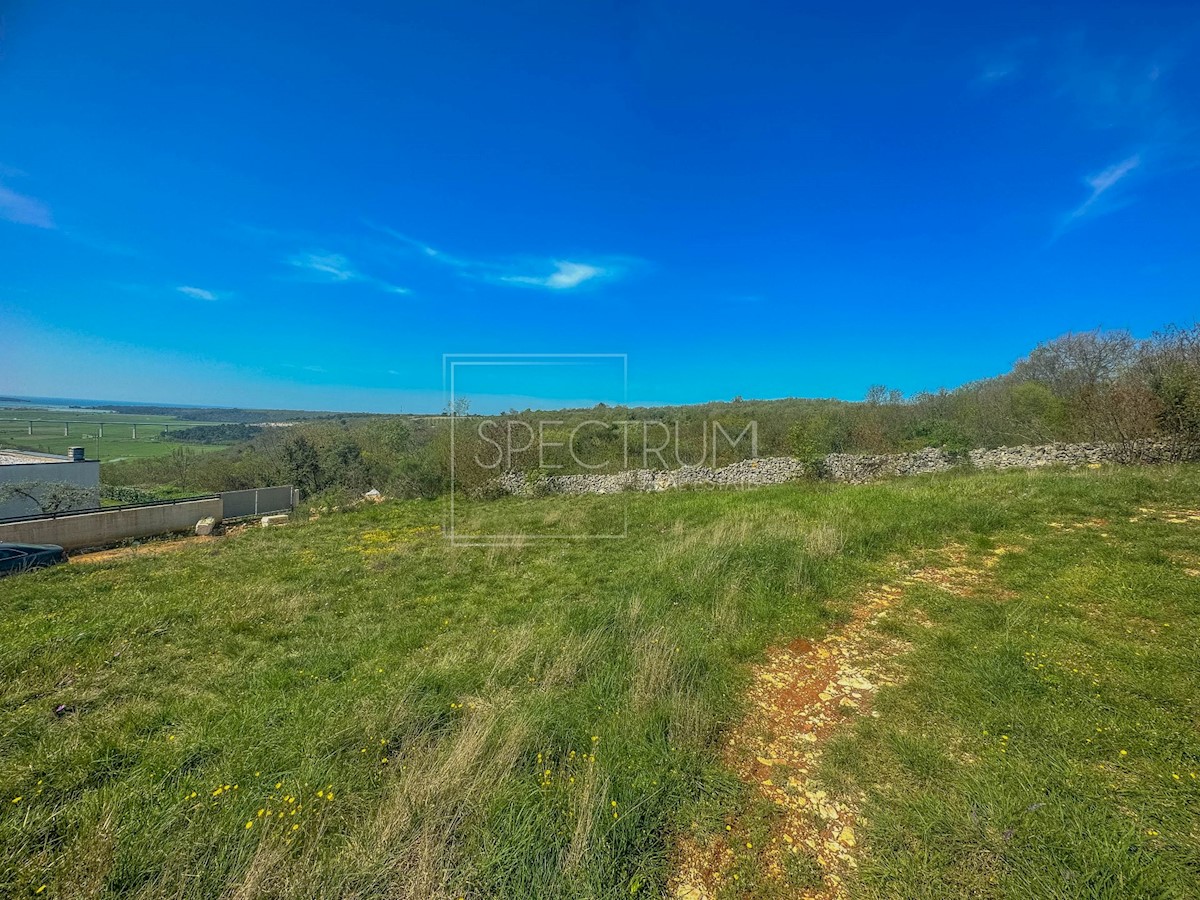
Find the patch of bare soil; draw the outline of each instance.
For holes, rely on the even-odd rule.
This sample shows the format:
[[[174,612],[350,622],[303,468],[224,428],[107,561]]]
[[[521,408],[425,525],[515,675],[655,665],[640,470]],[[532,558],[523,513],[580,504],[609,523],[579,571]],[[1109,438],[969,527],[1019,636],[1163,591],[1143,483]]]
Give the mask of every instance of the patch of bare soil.
[[[1200,510],[1188,509],[1175,509],[1152,507],[1138,508],[1137,514],[1129,518],[1129,522],[1154,521],[1175,524],[1183,524],[1200,525]]]
[[[1090,519],[1066,523],[1053,521],[1047,523],[1049,527],[1062,531],[1072,531],[1094,529],[1101,529],[1109,526],[1109,520],[1101,518],[1094,518]]]
[[[1176,551],[1165,554],[1171,561],[1180,567],[1185,574],[1191,577],[1200,577],[1200,553],[1184,551]]]
[[[161,555],[190,547],[218,542],[224,538],[245,530],[249,526],[237,525],[225,529],[221,535],[193,536],[148,541],[107,549],[69,554],[69,563],[88,563],[107,562],[137,557]]]
[[[876,626],[901,602],[906,587],[917,582],[933,584],[957,596],[970,596],[999,556],[1021,550],[1014,547],[999,548],[977,566],[971,565],[965,548],[953,545],[936,554],[937,564],[902,570],[895,583],[878,586],[862,596],[846,625],[817,641],[800,640],[769,650],[764,661],[752,669],[753,680],[747,696],[750,712],[730,733],[724,755],[725,764],[776,808],[775,828],[764,846],[753,846],[737,822],[728,823],[726,832],[706,842],[687,835],[677,847],[667,894],[677,900],[713,900],[724,892],[738,893],[738,861],[752,855],[764,884],[756,890],[763,895],[829,900],[845,897],[844,879],[856,867],[863,796],[833,796],[814,781],[827,738],[857,716],[872,715],[872,701],[880,687],[896,683],[895,659],[906,647],[903,641],[881,634]],[[788,874],[798,871],[807,873],[801,886]]]

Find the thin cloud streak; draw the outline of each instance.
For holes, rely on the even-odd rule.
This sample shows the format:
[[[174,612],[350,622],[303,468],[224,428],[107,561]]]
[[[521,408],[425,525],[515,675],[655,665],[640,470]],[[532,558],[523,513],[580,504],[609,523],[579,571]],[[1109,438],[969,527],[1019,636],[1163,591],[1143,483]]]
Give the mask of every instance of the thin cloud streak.
[[[43,203],[35,198],[14,191],[0,183],[0,218],[15,224],[24,225],[50,230],[56,227],[49,208]]]
[[[574,289],[584,285],[623,276],[637,261],[630,258],[609,258],[587,262],[563,259],[498,261],[470,260],[449,254],[402,233],[386,227],[373,226],[396,241],[414,250],[425,259],[456,270],[461,277],[497,284],[561,291]]]
[[[347,258],[339,254],[307,252],[295,255],[289,259],[289,263],[294,267],[321,275],[332,281],[339,282],[358,280],[360,276],[356,270],[352,268]]]
[[[567,261],[554,261],[555,270],[552,274],[545,276],[514,275],[502,276],[499,280],[506,283],[548,288],[554,290],[571,289],[591,280],[602,277],[609,273],[601,267]]]
[[[397,294],[410,294],[408,289],[362,273],[342,254],[319,251],[294,254],[287,262],[295,268],[307,273],[321,283],[334,284],[356,283],[371,286],[386,293]]]
[[[1107,209],[1101,202],[1103,197],[1141,165],[1141,155],[1135,154],[1113,165],[1094,175],[1085,177],[1084,183],[1090,187],[1091,193],[1085,201],[1067,216],[1067,223],[1075,222],[1090,217],[1101,214]]]
[[[1096,54],[1081,34],[1050,42],[1029,40],[1001,48],[986,63],[977,81],[987,85],[1019,81],[1058,103],[1065,114],[1062,121],[1111,149],[1115,138],[1118,146],[1135,147],[1137,151],[1083,180],[1089,192],[1081,203],[1060,216],[1048,241],[1052,243],[1067,230],[1132,204],[1136,198],[1128,191],[1129,184],[1161,179],[1200,163],[1199,127],[1171,83],[1170,72],[1187,56],[1182,46],[1159,47],[1156,52],[1133,57]]]
[[[176,287],[177,291],[191,298],[210,302],[218,300],[218,295],[208,290],[192,286],[184,286]]]
[[[474,262],[453,256],[437,249],[425,243],[387,227],[372,226],[393,239],[416,250],[426,258],[454,268],[465,269],[487,267],[486,263]]]

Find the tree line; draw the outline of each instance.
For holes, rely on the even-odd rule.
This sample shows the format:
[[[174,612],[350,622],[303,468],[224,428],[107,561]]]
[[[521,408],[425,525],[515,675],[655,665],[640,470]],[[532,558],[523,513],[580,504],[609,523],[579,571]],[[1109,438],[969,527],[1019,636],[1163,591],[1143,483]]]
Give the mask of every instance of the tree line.
[[[1139,340],[1123,330],[1071,333],[1041,344],[1004,374],[948,390],[907,395],[877,384],[861,402],[830,399],[735,400],[674,407],[636,408],[609,406],[554,411],[512,410],[500,417],[473,417],[465,406],[455,410],[453,435],[448,417],[340,415],[263,430],[227,450],[199,452],[179,447],[167,457],[129,460],[103,466],[105,484],[142,489],[217,491],[286,483],[299,487],[306,497],[329,493],[359,493],[373,487],[393,496],[434,497],[450,488],[480,491],[504,468],[526,471],[586,472],[588,463],[607,460],[614,466],[724,464],[751,455],[750,439],[730,442],[753,423],[756,454],[817,458],[832,452],[883,453],[938,447],[951,450],[1055,442],[1129,442],[1160,435],[1200,442],[1200,326],[1172,327]],[[714,434],[713,423],[720,422],[723,434]]]

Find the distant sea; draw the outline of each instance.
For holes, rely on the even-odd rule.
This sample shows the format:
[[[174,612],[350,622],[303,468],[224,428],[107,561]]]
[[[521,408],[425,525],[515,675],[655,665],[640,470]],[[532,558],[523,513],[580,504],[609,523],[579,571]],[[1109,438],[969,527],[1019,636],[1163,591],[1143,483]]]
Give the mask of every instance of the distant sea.
[[[177,403],[155,403],[139,401],[125,401],[70,398],[35,397],[16,395],[0,395],[0,407],[17,408],[24,406],[59,409],[84,409],[100,411],[108,410],[120,406],[144,406],[190,408],[213,408],[212,405]]]

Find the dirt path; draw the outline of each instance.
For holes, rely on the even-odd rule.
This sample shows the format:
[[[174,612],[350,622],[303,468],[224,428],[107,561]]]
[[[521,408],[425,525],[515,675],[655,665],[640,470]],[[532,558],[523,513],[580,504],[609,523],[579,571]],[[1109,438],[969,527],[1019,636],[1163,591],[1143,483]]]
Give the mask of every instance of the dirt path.
[[[723,835],[703,843],[688,836],[677,848],[674,870],[668,884],[668,895],[677,900],[710,900],[752,888],[748,879],[763,882],[754,893],[831,900],[845,897],[844,879],[855,867],[859,843],[856,831],[864,798],[860,796],[830,796],[814,779],[828,737],[859,715],[872,715],[872,701],[880,687],[895,683],[898,673],[895,659],[907,648],[904,642],[881,633],[877,626],[901,602],[906,587],[916,582],[930,583],[961,596],[971,593],[999,557],[1018,548],[1000,548],[978,566],[968,564],[966,549],[954,545],[938,552],[933,566],[903,568],[893,582],[869,590],[855,606],[850,622],[818,641],[799,640],[768,651],[764,662],[754,667],[748,696],[749,713],[730,733],[724,756],[725,764],[775,808],[774,826],[766,843],[756,847],[746,823],[729,822]]]
[[[69,563],[89,563],[106,562],[136,557],[155,556],[180,550],[186,548],[219,542],[246,529],[247,525],[236,525],[226,529],[221,535],[190,536],[149,541],[107,549],[69,554]]]

